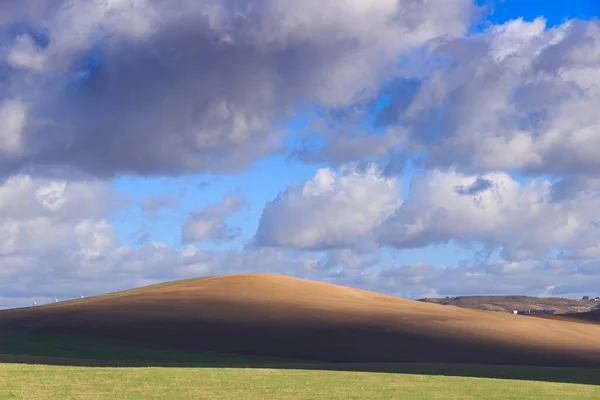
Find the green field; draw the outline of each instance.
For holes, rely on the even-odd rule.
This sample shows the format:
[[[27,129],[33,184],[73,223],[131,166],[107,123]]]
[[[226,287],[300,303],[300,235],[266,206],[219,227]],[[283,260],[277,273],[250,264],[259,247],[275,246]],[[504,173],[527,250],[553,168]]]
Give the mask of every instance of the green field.
[[[264,399],[405,399],[409,400],[450,399],[512,399],[517,400],[540,399],[575,399],[580,400],[600,398],[600,386],[526,381],[419,375],[409,374],[270,369],[217,368],[104,368],[47,366],[39,365],[5,364],[0,366],[0,399]]]
[[[131,343],[70,335],[27,333],[0,331],[0,399],[317,399],[513,399],[517,400],[540,399],[600,399],[600,370],[553,368],[447,364],[342,364],[303,362],[160,348]]]

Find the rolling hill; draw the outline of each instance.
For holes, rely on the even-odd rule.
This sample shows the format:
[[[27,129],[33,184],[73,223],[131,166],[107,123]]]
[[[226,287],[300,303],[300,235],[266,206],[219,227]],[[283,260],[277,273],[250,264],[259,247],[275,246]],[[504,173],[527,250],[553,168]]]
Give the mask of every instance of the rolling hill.
[[[380,362],[387,361],[440,362],[600,367],[600,326],[467,309],[408,300],[351,288],[275,275],[258,274],[254,275],[233,275],[171,282],[139,289],[36,307],[0,311],[0,327],[17,331],[28,331],[84,334],[175,347],[252,355],[343,362]]]
[[[600,325],[600,308],[592,311],[579,313],[561,315],[543,316],[539,316],[548,319],[564,321],[569,321],[596,324]]]
[[[421,299],[418,301],[446,305],[451,305],[459,307],[511,313],[515,310],[554,310],[557,314],[576,313],[591,311],[594,307],[600,308],[600,302],[592,300],[578,300],[562,298],[544,298],[525,296],[457,296],[459,297],[439,298],[427,298]]]

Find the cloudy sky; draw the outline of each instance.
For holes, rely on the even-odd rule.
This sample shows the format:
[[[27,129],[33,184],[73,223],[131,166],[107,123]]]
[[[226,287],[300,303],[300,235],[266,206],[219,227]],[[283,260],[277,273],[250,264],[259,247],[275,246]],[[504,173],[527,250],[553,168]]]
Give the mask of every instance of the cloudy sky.
[[[305,0],[2,0],[0,7],[0,309],[95,294],[185,277],[255,272],[277,273],[353,286],[409,298],[477,294],[523,294],[545,296],[600,295],[600,20],[597,0]]]

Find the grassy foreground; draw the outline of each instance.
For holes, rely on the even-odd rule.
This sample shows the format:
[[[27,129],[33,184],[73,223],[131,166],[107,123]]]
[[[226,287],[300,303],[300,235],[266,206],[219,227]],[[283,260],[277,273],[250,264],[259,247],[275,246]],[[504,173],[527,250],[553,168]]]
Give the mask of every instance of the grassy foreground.
[[[527,400],[575,399],[582,400],[600,398],[600,371],[592,369],[552,368],[490,365],[397,363],[371,363],[341,364],[292,361],[154,347],[141,344],[82,336],[0,330],[0,399],[257,399],[411,399],[504,399]]]
[[[223,368],[102,368],[5,364],[0,366],[0,399],[246,399],[250,400],[269,399],[405,399],[409,400],[450,399],[512,399],[516,400],[561,399],[594,400],[600,398],[600,386],[526,381],[384,373],[263,369]]]

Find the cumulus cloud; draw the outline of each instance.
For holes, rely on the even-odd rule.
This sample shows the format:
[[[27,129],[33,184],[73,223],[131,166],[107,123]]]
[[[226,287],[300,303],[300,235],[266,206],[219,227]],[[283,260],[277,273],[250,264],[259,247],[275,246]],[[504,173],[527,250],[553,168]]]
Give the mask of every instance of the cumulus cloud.
[[[0,290],[3,294],[2,307],[31,305],[32,296],[36,295],[39,304],[52,296],[64,293],[58,290],[51,294],[49,290],[43,293],[38,291],[39,286],[51,287],[67,277],[71,279],[70,288],[78,287],[74,282],[76,277],[86,274],[86,265],[97,262],[101,264],[104,256],[110,251],[115,239],[115,232],[111,224],[104,218],[106,211],[118,205],[112,192],[105,183],[94,181],[84,181],[70,182],[32,177],[27,175],[15,175],[0,184],[0,275],[1,279]]]
[[[238,211],[242,205],[246,204],[247,200],[243,196],[227,195],[221,203],[207,205],[192,212],[187,218],[182,229],[182,243],[189,243],[210,239],[214,241],[221,242],[231,240],[239,235],[239,230],[227,224],[226,219],[232,214]]]
[[[395,178],[385,177],[377,167],[372,165],[362,171],[351,165],[344,166],[337,172],[330,168],[319,169],[313,177],[301,185],[294,184],[265,206],[255,238],[256,245],[265,246],[276,246],[318,250],[359,246],[368,242],[370,238],[371,230],[394,212],[401,203],[399,184]]]
[[[283,131],[275,126],[293,114],[296,108],[310,103],[325,108],[342,108],[375,95],[381,81],[394,74],[398,54],[442,36],[461,36],[469,27],[475,8],[470,0],[403,1],[377,0],[368,2],[344,1],[225,0],[180,0],[176,6],[157,0],[106,1],[59,0],[55,1],[3,2],[0,62],[3,66],[0,111],[5,129],[1,129],[0,170],[17,171],[24,165],[40,166],[35,171],[43,174],[47,166],[66,166],[102,177],[123,173],[146,174],[175,174],[180,172],[239,171],[254,159],[280,149]]]
[[[356,270],[352,268],[354,256],[345,250],[339,254],[340,259],[333,261],[319,254],[276,248],[221,251],[208,251],[189,245],[177,250],[160,243],[151,243],[137,249],[117,245],[105,250],[102,257],[87,259],[69,257],[65,254],[21,256],[1,256],[2,270],[0,308],[28,306],[35,300],[40,304],[50,301],[57,295],[61,300],[125,289],[175,279],[235,273],[267,272],[320,280],[410,298],[488,294],[516,294],[577,297],[595,294],[600,282],[599,260],[585,261],[553,259],[545,261],[510,262],[497,260],[478,265],[450,265],[436,268],[425,262],[402,265],[384,265],[382,269],[371,269],[367,262]],[[30,268],[43,258],[46,269]],[[349,264],[343,268],[331,268],[339,262]]]
[[[492,173],[481,175],[469,175],[451,171],[430,170],[422,172],[413,178],[407,200],[403,204],[397,179],[385,176],[375,165],[362,171],[346,164],[338,173],[331,169],[321,169],[309,180],[302,185],[293,185],[265,206],[255,238],[255,243],[262,246],[274,246],[318,250],[347,249],[358,248],[376,250],[379,244],[396,248],[423,248],[434,244],[452,242],[468,245],[475,243],[484,245],[490,250],[501,248],[503,257],[510,260],[542,259],[558,249],[575,258],[600,258],[600,247],[596,239],[600,225],[597,215],[600,210],[600,198],[597,191],[582,191],[569,197],[556,199],[556,185],[547,180],[531,179],[520,182],[505,173]]]
[[[465,36],[476,12],[473,0],[288,1],[284,0],[179,0],[176,5],[157,0],[3,0],[0,9],[0,277],[0,304],[68,296],[97,293],[184,277],[241,272],[275,272],[322,280],[412,297],[490,293],[501,294],[582,295],[600,284],[598,145],[600,140],[600,22],[572,20],[548,29],[543,17],[530,22],[518,19]],[[149,240],[152,235],[144,229],[134,234],[138,249],[121,243],[109,217],[116,197],[106,182],[92,180],[124,175],[175,175],[199,172],[237,172],[261,156],[284,151],[285,125],[296,112],[317,108],[309,125],[290,139],[299,139],[290,155],[301,161],[327,165],[304,183],[291,185],[265,206],[251,247],[219,252],[198,249],[190,242],[231,240],[240,233],[226,221],[245,201],[235,194],[191,212],[182,226],[182,250]],[[436,267],[424,261],[407,265],[382,265],[381,245],[400,251],[445,242],[484,245],[485,249],[501,250],[502,260]],[[164,209],[177,209],[182,192],[145,198],[140,205],[145,219]],[[409,162],[420,170],[404,203],[397,176]],[[551,179],[517,179],[499,171],[509,170]],[[390,99],[373,119],[382,94]]]
[[[579,272],[577,268],[586,264],[579,261],[552,260],[516,262],[497,260],[475,265],[451,265],[435,268],[431,265],[423,262],[397,266],[387,265],[380,271],[368,271],[359,276],[344,280],[345,283],[358,287],[384,292],[415,299],[426,297],[461,296],[466,295],[525,295],[545,297],[562,297],[579,298],[583,295],[596,295],[600,281],[600,269],[596,268],[593,272],[586,274]]]
[[[469,172],[494,171],[510,169],[522,171],[527,174],[552,174],[560,176],[586,175],[592,176],[600,171],[600,163],[595,151],[600,141],[600,116],[595,110],[600,99],[600,22],[596,20],[586,21],[573,20],[548,29],[545,19],[541,17],[531,22],[518,19],[499,25],[493,25],[485,31],[462,39],[440,41],[432,50],[431,56],[437,61],[420,76],[418,88],[410,97],[408,106],[392,104],[396,112],[391,123],[401,122],[410,138],[404,146],[404,153],[423,155],[427,166],[454,167]]]
[[[592,258],[600,256],[597,238],[598,232],[597,216],[600,209],[600,197],[594,192],[583,192],[573,197],[557,201],[552,198],[552,185],[550,181],[529,179],[524,185],[504,173],[492,173],[481,176],[467,175],[455,172],[432,171],[421,174],[413,179],[407,200],[398,211],[377,229],[376,235],[383,243],[399,248],[422,247],[435,243],[454,241],[465,243],[476,241],[503,247],[503,256],[512,260],[532,258],[543,259],[554,249],[563,249],[573,257]]]
[[[102,217],[106,204],[110,204],[111,191],[102,184],[93,182],[64,183],[19,175],[6,181],[0,190],[0,293],[0,307],[30,306],[34,300],[41,304],[58,296],[61,300],[175,279],[219,274],[261,272],[280,273],[383,292],[413,298],[437,295],[457,295],[486,293],[578,296],[591,293],[599,284],[600,272],[598,258],[583,260],[565,257],[539,261],[490,261],[483,264],[434,267],[426,262],[402,266],[384,265],[382,269],[372,268],[382,263],[379,253],[355,248],[332,249],[326,252],[311,252],[273,247],[220,251],[203,250],[191,244],[177,250],[157,241],[135,248],[119,243],[109,222]],[[323,221],[355,229],[360,239],[366,230],[358,230],[358,224],[348,224],[335,211],[353,211],[349,205],[361,199],[369,200],[368,206],[356,208],[356,212],[370,208],[374,213],[361,217],[365,226],[372,227],[375,216],[380,216],[382,196],[397,202],[399,193],[392,179],[382,177],[377,169],[358,170],[349,168],[338,173],[326,169],[304,184],[283,194],[304,206],[308,205],[302,195],[324,197],[313,204],[317,211],[319,202],[334,201]],[[494,217],[493,207],[511,207],[494,205],[499,196],[508,201],[512,199],[510,190],[523,191],[512,205],[524,203],[527,209],[533,207],[528,199],[539,198],[534,192],[541,187],[548,192],[550,186],[532,186],[528,189],[512,187],[510,179],[488,175],[481,178],[494,183],[490,188],[468,195],[457,193],[456,186],[472,187],[478,178],[459,175],[453,178],[446,175],[430,181],[435,189],[453,205],[463,224],[472,222],[461,203],[465,198],[471,209],[479,207],[472,201],[478,196],[485,196],[480,201]],[[199,221],[208,221],[216,215],[225,216],[236,207],[236,199],[229,197],[219,204],[204,207]],[[574,218],[579,218],[588,206],[582,202],[569,206]],[[550,204],[543,201],[537,205],[540,218]],[[500,211],[510,220],[514,216],[504,208]],[[307,214],[302,217],[311,221],[319,221]],[[531,232],[523,232],[522,238],[531,236]],[[483,222],[483,227],[491,227],[490,222]],[[385,186],[389,192],[376,190]]]
[[[57,297],[62,300],[78,297],[82,294],[88,296],[177,279],[236,273],[267,273],[284,274],[307,278],[322,279],[323,258],[316,255],[277,249],[268,249],[217,251],[202,250],[190,244],[178,250],[159,242],[153,242],[136,249],[114,243],[110,247],[103,250],[101,256],[92,258],[73,257],[69,254],[64,252],[49,254],[33,254],[26,258],[22,256],[0,256],[2,264],[0,284],[0,308],[23,306],[30,306],[35,299],[40,305]],[[43,261],[45,268],[34,267]]]
[[[51,217],[63,220],[68,219],[72,221],[88,217],[97,217],[102,215],[106,209],[117,204],[114,195],[105,183],[97,181],[72,181],[35,178],[25,174],[21,174],[10,177],[0,184],[0,219],[5,221],[12,220],[23,220],[41,217]]]
[[[104,214],[107,209],[116,205],[115,198],[105,184],[98,182],[71,182],[40,179],[25,175],[18,175],[10,178],[0,185],[0,254],[5,256],[22,255],[60,251],[71,251],[79,253],[86,257],[93,257],[101,247],[111,240],[114,234],[111,227],[104,218]]]
[[[360,274],[367,268],[377,265],[381,260],[379,251],[358,251],[355,249],[339,249],[327,252],[327,259],[324,265],[324,269],[328,268],[338,275],[341,274],[350,276]]]

